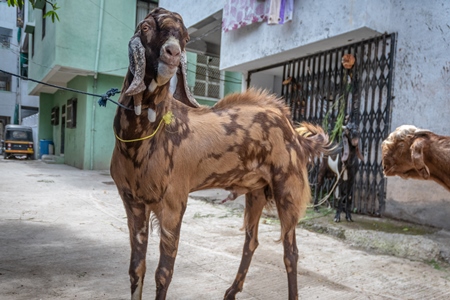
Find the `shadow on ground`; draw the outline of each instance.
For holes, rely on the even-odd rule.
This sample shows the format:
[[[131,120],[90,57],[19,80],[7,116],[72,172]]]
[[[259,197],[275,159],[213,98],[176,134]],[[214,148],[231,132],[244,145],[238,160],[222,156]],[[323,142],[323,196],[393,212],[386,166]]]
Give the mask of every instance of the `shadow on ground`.
[[[117,284],[123,287],[128,286],[128,278],[126,274],[128,262],[128,249],[103,244],[99,235],[98,241],[87,237],[78,236],[64,226],[17,220],[0,221],[0,288],[3,299],[54,299],[69,294],[80,299],[98,299],[102,298],[117,299],[128,297],[128,293],[115,298],[110,295],[118,295],[114,288]],[[121,274],[122,283],[117,281],[116,274]]]

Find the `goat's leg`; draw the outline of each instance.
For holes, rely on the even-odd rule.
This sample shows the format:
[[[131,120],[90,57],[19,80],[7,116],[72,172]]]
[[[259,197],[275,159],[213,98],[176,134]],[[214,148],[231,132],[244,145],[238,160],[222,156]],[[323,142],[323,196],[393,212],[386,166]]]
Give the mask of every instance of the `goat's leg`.
[[[352,197],[349,193],[346,199],[345,214],[346,221],[353,222],[351,214]]]
[[[136,203],[131,196],[123,196],[124,204],[127,213],[129,233],[130,237],[131,253],[129,272],[131,287],[131,300],[140,300],[142,297],[142,291],[146,268],[146,254],[147,250],[149,227],[148,229],[150,211],[149,207],[142,203]]]
[[[295,226],[284,235],[283,241],[284,253],[284,261],[288,279],[288,284],[289,300],[298,300],[297,272],[298,256],[298,250],[296,240]]]
[[[297,268],[298,260],[298,252],[295,229],[299,218],[299,211],[291,204],[293,200],[286,200],[289,198],[285,198],[284,202],[277,202],[277,206],[282,232],[282,237],[281,235],[284,251],[284,262],[286,270],[288,282],[288,300],[298,300]]]
[[[345,198],[346,196],[345,213],[345,217],[347,221],[352,222],[353,222],[351,214],[352,196],[352,192],[353,188],[352,184],[349,184],[354,180],[347,182],[346,193]]]
[[[262,211],[267,200],[263,189],[250,192],[246,194],[246,202],[244,216],[245,242],[243,248],[242,259],[235,279],[230,288],[228,288],[224,296],[224,299],[235,299],[235,295],[242,290],[246,275],[254,253],[258,245],[258,226]]]
[[[160,254],[159,263],[155,273],[156,291],[156,295],[155,299],[159,299],[161,300],[166,298],[167,291],[172,279],[175,261],[177,253],[182,219],[186,208],[187,198],[187,194],[183,201],[178,197],[165,197],[164,200],[166,204],[162,210],[156,214],[158,218],[161,232],[160,235]]]
[[[335,200],[337,203],[336,213],[334,218],[334,222],[340,222],[340,218],[342,210],[342,196],[340,190],[340,184],[339,182],[336,186],[335,191]]]

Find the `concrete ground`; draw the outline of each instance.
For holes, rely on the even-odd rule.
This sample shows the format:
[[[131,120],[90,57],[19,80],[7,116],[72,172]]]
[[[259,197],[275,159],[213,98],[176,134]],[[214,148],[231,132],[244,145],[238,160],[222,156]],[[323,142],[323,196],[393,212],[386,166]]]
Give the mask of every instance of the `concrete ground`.
[[[0,299],[129,299],[128,261],[129,257],[128,231],[123,206],[108,171],[86,171],[59,164],[47,164],[40,161],[0,160]],[[412,234],[413,226],[401,224],[404,232],[384,234],[361,224],[384,222],[357,216],[352,224],[329,224],[332,214],[319,218],[312,216],[298,227],[297,238],[300,253],[298,277],[300,299],[450,299],[450,274],[441,258],[445,256],[445,241],[448,233],[432,229],[425,229],[416,235]],[[167,299],[220,299],[233,280],[239,264],[244,237],[243,232],[239,230],[242,224],[242,207],[238,201],[214,205],[211,200],[221,199],[227,194],[218,189],[192,194],[183,222],[180,245],[173,279]],[[287,299],[287,281],[282,257],[283,249],[275,240],[279,238],[279,226],[275,218],[263,217],[260,223],[260,245],[255,254],[242,293],[238,294],[238,299]],[[155,287],[153,277],[158,257],[158,237],[155,232],[149,242],[147,276],[144,288],[144,299],[153,299]],[[384,250],[371,240],[377,240],[397,249],[417,248],[421,252],[431,252],[435,254],[422,256],[403,250],[381,255]],[[433,241],[435,246],[422,248],[425,239]],[[406,236],[416,239],[401,239]]]

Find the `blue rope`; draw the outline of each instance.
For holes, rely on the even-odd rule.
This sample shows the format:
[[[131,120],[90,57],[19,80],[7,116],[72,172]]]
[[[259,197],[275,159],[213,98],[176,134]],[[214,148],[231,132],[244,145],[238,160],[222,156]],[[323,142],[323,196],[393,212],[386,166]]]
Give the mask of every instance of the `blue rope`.
[[[101,95],[101,97],[98,101],[99,106],[104,106],[105,108],[108,100],[121,107],[127,110],[134,110],[132,109],[127,107],[109,98],[115,95],[116,93],[120,93],[120,91],[116,88],[112,88],[105,93],[107,94]]]

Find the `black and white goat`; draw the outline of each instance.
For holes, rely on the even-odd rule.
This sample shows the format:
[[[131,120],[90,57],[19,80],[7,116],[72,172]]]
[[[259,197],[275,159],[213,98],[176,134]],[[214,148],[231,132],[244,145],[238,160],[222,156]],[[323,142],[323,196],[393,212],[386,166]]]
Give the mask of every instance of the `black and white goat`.
[[[357,125],[353,123],[348,123],[343,129],[342,140],[332,154],[323,157],[320,163],[317,184],[317,190],[320,190],[324,182],[325,178],[336,178],[334,189],[334,193],[337,205],[337,208],[334,220],[336,222],[340,222],[340,216],[342,211],[345,210],[346,221],[353,221],[351,215],[352,194],[355,178],[358,168],[358,160],[359,158],[362,162],[364,159],[359,149],[359,143],[360,133]],[[314,209],[318,211],[318,203],[319,199],[316,198],[314,202]],[[345,200],[345,209],[342,208]],[[333,189],[329,192],[332,193]]]

